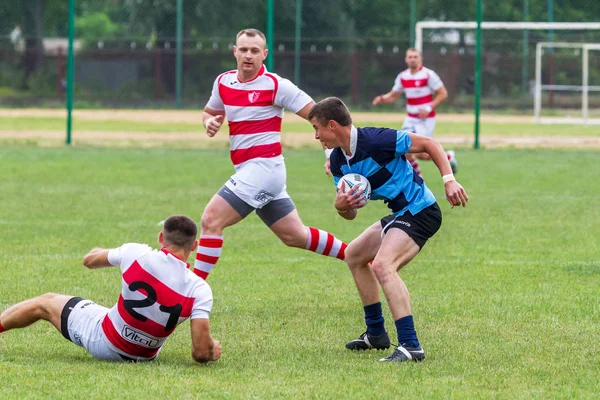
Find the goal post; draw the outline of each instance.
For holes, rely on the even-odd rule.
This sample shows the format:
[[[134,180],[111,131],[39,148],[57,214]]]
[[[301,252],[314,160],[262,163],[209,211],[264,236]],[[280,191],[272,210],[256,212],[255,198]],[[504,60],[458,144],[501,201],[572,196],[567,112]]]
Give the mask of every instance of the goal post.
[[[499,22],[485,21],[481,23],[481,30],[574,30],[600,30],[600,23],[568,23],[546,22]],[[426,29],[469,29],[473,30],[477,28],[477,22],[473,21],[418,21],[415,27],[415,48],[421,52],[423,49],[423,31]]]
[[[600,86],[589,86],[589,66],[590,62],[589,55],[590,50],[600,50],[600,43],[544,42],[537,42],[536,47],[535,71],[534,110],[534,118],[537,123],[569,123],[592,124],[600,124],[600,119],[594,119],[589,117],[589,91],[600,91]],[[581,79],[581,85],[546,85],[542,83],[542,58],[545,48],[552,49],[566,48],[569,49],[579,49],[581,52],[581,62],[582,66]],[[542,93],[544,90],[555,91],[570,91],[581,92],[581,119],[541,118],[542,102]]]
[[[600,112],[592,109],[600,104],[600,85],[600,72],[600,52],[592,51],[600,49],[600,22],[507,22],[481,21],[482,40],[477,40],[477,21],[420,21],[415,24],[415,48],[431,57],[431,62],[448,77],[449,88],[454,96],[453,102],[459,107],[465,107],[471,102],[473,97],[482,96],[486,109],[513,110],[519,114],[525,112],[533,114],[533,121],[555,124],[559,120],[553,117],[551,122],[541,118],[543,108],[549,102],[550,110],[544,109],[544,114],[567,115],[574,110],[576,114],[567,123],[595,123],[592,117]],[[483,67],[478,68],[473,61],[478,44],[483,46]],[[479,93],[474,93],[473,76],[482,76],[482,82]],[[535,51],[536,68],[529,68],[530,54],[532,63]],[[545,74],[541,69],[547,61],[549,67]],[[530,32],[526,37],[518,32]],[[542,55],[545,48],[546,55]]]

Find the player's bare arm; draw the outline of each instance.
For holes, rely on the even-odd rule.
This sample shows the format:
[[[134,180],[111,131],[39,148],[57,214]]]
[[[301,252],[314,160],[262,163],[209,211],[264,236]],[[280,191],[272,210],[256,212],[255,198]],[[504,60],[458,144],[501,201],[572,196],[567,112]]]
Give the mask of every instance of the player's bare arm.
[[[206,129],[206,133],[209,137],[213,137],[218,132],[224,121],[225,115],[224,111],[220,111],[211,109],[207,107],[204,108],[202,119],[203,117],[203,124]]]
[[[468,197],[463,187],[455,179],[450,165],[447,156],[439,142],[433,139],[410,133],[411,145],[408,153],[427,153],[439,170],[443,178],[446,195],[448,201],[452,208],[455,206],[461,206],[465,207],[468,201]]]
[[[422,120],[428,118],[429,114],[439,106],[448,96],[447,91],[443,85],[435,91],[435,97],[431,104],[425,108],[421,108],[419,111],[419,116]]]
[[[83,265],[91,269],[107,267],[113,266],[108,262],[108,254],[111,249],[96,248],[92,248],[83,258]]]
[[[312,101],[307,104],[300,110],[296,113],[297,115],[306,120],[308,120],[308,115],[311,109],[315,103],[316,102]]]
[[[192,356],[194,360],[200,363],[205,363],[218,360],[221,356],[222,352],[220,342],[213,339],[210,334],[210,327],[208,319],[192,319],[190,324],[192,340]]]
[[[431,104],[432,109],[436,109],[441,103],[447,99],[448,95],[448,93],[444,85],[440,87],[435,92],[434,91],[435,95],[433,102]]]
[[[376,96],[373,100],[372,105],[373,105],[392,103],[396,101],[401,97],[402,93],[403,92],[395,91],[391,91],[387,93],[382,95]]]

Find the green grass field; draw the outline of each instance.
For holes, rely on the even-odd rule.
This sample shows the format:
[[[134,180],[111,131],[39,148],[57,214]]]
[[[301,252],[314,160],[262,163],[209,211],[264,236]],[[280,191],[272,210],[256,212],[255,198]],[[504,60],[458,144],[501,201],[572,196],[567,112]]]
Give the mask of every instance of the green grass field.
[[[226,231],[224,253],[209,280],[216,299],[211,319],[213,335],[223,343],[223,359],[207,366],[196,364],[190,354],[189,322],[182,324],[168,340],[157,362],[146,364],[118,364],[96,361],[82,349],[64,340],[48,323],[40,322],[31,327],[0,334],[0,399],[50,398],[76,399],[149,398],[321,398],[325,399],[478,398],[596,398],[600,392],[600,260],[600,209],[595,202],[599,196],[598,152],[543,150],[489,150],[459,152],[459,179],[471,197],[467,209],[450,209],[444,198],[441,180],[430,163],[423,166],[426,180],[438,198],[444,214],[443,227],[401,275],[411,291],[416,326],[428,358],[421,364],[383,365],[376,361],[389,352],[346,352],[344,344],[364,331],[362,308],[351,277],[343,262],[284,247],[254,215]],[[155,244],[159,221],[171,214],[182,213],[199,220],[204,206],[232,172],[227,151],[156,149],[60,148],[5,146],[0,149],[0,311],[16,302],[50,291],[86,297],[110,308],[120,292],[119,269],[89,271],[81,265],[82,255],[94,246],[111,247],[130,241]],[[381,202],[370,203],[353,222],[342,220],[332,209],[334,186],[322,172],[322,151],[287,151],[288,187],[305,224],[327,229],[347,242],[387,212]],[[386,309],[386,326],[395,338],[394,324]]]
[[[583,126],[579,125],[542,125],[517,121],[515,122],[485,122],[481,124],[481,134],[487,135],[524,136],[600,136],[600,125]],[[204,132],[204,130],[200,121],[196,124],[191,123],[155,122],[137,122],[122,120],[109,120],[105,121],[78,119],[74,118],[73,127],[74,131],[107,131],[151,133]],[[65,119],[50,117],[30,117],[26,118],[12,117],[2,118],[1,131],[15,131],[42,130],[65,131]],[[452,122],[438,121],[436,128],[436,135],[459,134],[473,134],[473,122]],[[306,133],[311,131],[310,125],[304,122],[286,122],[283,127],[283,132],[294,133]],[[402,124],[400,115],[398,124],[373,120],[359,120],[359,126],[387,126],[400,128]]]

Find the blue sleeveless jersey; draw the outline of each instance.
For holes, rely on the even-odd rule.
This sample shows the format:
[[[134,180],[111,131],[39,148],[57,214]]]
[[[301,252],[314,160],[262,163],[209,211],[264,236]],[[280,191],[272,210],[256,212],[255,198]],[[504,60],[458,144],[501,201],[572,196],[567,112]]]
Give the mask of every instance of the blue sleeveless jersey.
[[[411,145],[411,140],[407,131],[384,128],[374,128],[370,127],[360,128],[352,127],[351,138],[351,147],[352,155],[349,159],[341,148],[335,148],[330,157],[330,167],[336,186],[343,175],[351,173],[357,173],[364,176],[369,180],[372,190],[371,199],[384,201],[394,214],[401,216],[407,211],[414,215],[436,202],[434,195],[425,184],[423,180],[414,170],[405,156]]]

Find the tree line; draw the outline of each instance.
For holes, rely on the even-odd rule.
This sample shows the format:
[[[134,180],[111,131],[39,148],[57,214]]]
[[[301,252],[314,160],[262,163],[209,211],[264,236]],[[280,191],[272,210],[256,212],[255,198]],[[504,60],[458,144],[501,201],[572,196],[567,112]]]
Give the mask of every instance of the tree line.
[[[398,38],[408,36],[410,25],[410,0],[302,0],[302,30],[304,38],[343,37],[375,37]],[[171,38],[175,36],[176,22],[176,0],[76,0],[76,18],[77,36],[91,38],[95,40],[123,38]],[[256,27],[264,30],[266,26],[267,0],[183,0],[183,28],[185,38],[217,38],[230,37],[243,27]],[[0,18],[3,22],[3,35],[7,35],[18,24],[26,37],[36,39],[44,36],[67,37],[68,2],[64,0],[18,0],[0,2]],[[594,22],[600,20],[600,0],[551,0],[553,6],[549,16],[548,0],[529,0],[529,21],[540,22],[548,21],[550,16],[555,22]],[[476,18],[476,0],[420,0],[416,2],[416,19],[468,21]],[[498,1],[484,0],[484,19],[490,21],[524,21],[524,0],[508,0]],[[295,30],[296,8],[297,0],[274,0],[274,32],[277,37],[293,37]]]

